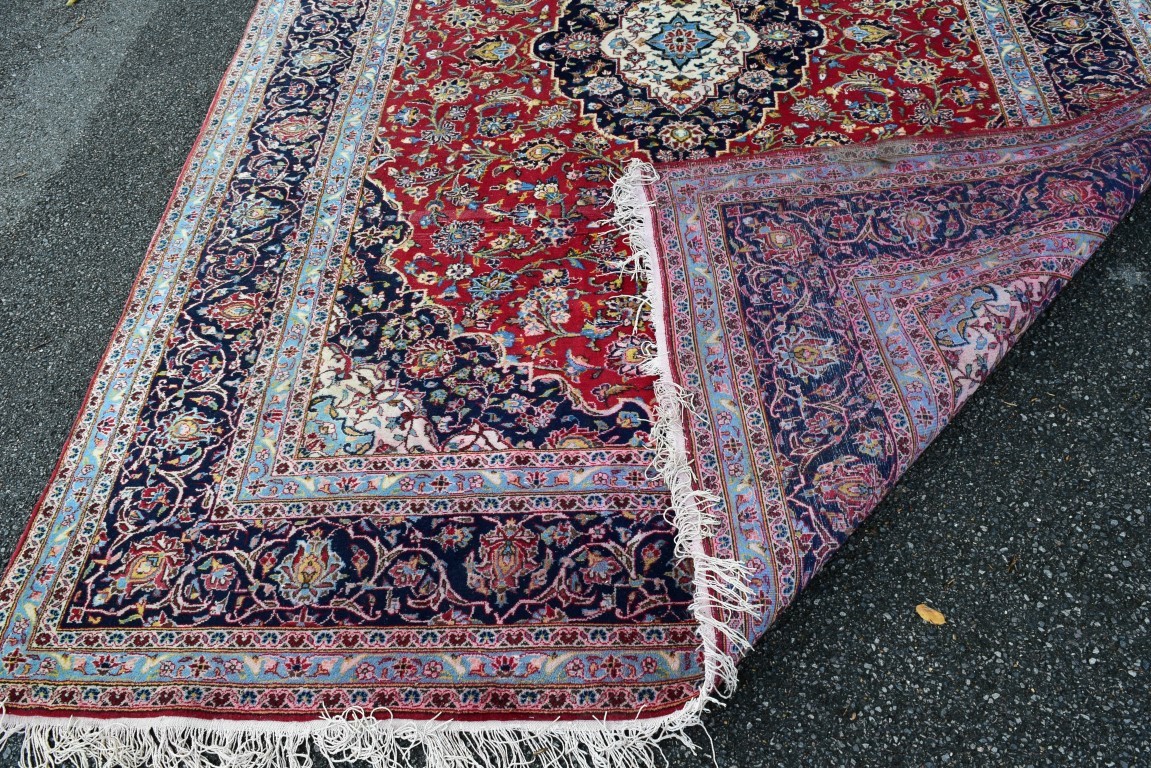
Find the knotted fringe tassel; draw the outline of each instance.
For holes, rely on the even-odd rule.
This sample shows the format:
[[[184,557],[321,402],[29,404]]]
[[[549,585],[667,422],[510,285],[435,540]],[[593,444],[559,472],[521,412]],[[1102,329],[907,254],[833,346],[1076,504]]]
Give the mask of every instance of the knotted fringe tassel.
[[[417,762],[420,751],[428,768],[649,768],[662,756],[660,743],[673,738],[693,750],[697,748],[685,731],[700,724],[703,711],[734,691],[736,680],[735,658],[748,644],[734,622],[752,611],[748,574],[741,562],[707,554],[707,543],[718,531],[717,497],[698,489],[686,451],[683,415],[693,409],[687,393],[672,381],[660,269],[645,187],[658,179],[652,166],[634,160],[613,187],[614,225],[627,236],[631,254],[613,266],[646,286],[645,298],[657,338],[656,352],[645,364],[645,372],[656,377],[656,418],[651,432],[655,455],[652,468],[672,491],[669,518],[676,528],[676,556],[693,561],[695,590],[691,609],[699,627],[704,674],[699,696],[671,715],[622,721],[481,722],[401,720],[385,712],[350,711],[312,722],[284,723],[266,721],[202,720],[169,717],[109,720],[0,716],[0,746],[12,735],[23,735],[20,768],[313,768],[312,749],[335,763],[362,761],[375,768],[407,768]]]

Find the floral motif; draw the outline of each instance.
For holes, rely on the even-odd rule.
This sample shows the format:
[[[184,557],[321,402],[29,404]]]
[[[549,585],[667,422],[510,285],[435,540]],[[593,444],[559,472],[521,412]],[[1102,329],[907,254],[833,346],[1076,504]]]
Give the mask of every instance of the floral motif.
[[[292,604],[304,606],[316,605],[327,595],[338,588],[343,571],[344,563],[332,550],[329,542],[316,533],[311,537],[297,543],[295,550],[279,564],[271,574],[271,578],[279,584],[280,593]]]
[[[808,381],[821,376],[836,363],[842,359],[842,347],[838,347],[832,340],[818,337],[807,328],[801,326],[789,328],[777,337],[773,349],[775,362],[781,371],[788,375]]]
[[[521,526],[515,521],[508,521],[480,538],[480,553],[478,562],[471,555],[468,564],[472,574],[474,587],[482,593],[494,595],[497,605],[503,606],[508,603],[508,593],[516,591],[523,579],[537,573],[540,565],[536,558],[539,537]]]
[[[113,580],[115,585],[114,592],[118,593],[121,604],[139,590],[160,592],[171,589],[179,571],[188,559],[179,540],[166,534],[160,533],[135,542],[130,546],[123,567]],[[114,590],[107,590],[98,598],[101,604],[107,602]]]

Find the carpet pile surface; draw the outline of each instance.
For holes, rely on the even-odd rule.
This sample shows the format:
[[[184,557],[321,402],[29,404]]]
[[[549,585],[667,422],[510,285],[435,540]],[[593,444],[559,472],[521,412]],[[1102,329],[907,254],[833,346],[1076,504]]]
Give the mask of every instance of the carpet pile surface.
[[[0,730],[24,735],[24,765],[308,766],[311,752],[392,768],[421,750],[429,768],[530,765],[640,767],[656,760],[661,739],[682,739],[736,684],[736,663],[888,491],[1151,183],[1151,7],[1138,0],[871,0],[817,3],[793,0],[260,0],[170,201],[53,475],[0,585]]]

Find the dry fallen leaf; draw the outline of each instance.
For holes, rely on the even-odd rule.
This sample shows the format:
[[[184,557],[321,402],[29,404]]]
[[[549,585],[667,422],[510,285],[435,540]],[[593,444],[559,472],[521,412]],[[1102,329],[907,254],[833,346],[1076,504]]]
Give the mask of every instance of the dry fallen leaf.
[[[946,618],[943,613],[922,603],[917,605],[915,609],[920,618],[927,622],[938,626],[946,623]]]

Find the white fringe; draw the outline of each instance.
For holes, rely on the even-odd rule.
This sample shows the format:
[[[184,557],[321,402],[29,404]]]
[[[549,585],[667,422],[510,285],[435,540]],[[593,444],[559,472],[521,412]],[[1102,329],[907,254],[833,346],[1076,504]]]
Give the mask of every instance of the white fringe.
[[[634,158],[613,187],[614,223],[627,235],[629,255],[611,266],[646,285],[645,296],[656,339],[656,354],[644,363],[645,372],[658,378],[655,385],[657,413],[651,434],[656,453],[653,467],[671,490],[670,520],[676,528],[676,556],[693,560],[695,593],[692,607],[694,618],[699,622],[705,663],[704,697],[712,699],[714,694],[729,695],[736,685],[735,653],[750,648],[745,636],[724,617],[753,613],[748,568],[737,560],[707,555],[705,545],[719,530],[720,498],[699,488],[687,454],[683,414],[697,411],[689,393],[674,382],[670,362],[671,330],[667,327],[662,278],[651,215],[653,203],[648,198],[644,187],[658,182],[658,175],[651,165]],[[721,648],[721,636],[731,645],[731,653]]]
[[[627,235],[630,251],[628,258],[612,266],[646,285],[645,299],[657,339],[657,352],[644,366],[656,378],[656,416],[652,432],[656,455],[653,466],[671,491],[670,519],[676,528],[676,556],[693,560],[695,590],[691,610],[699,625],[704,672],[700,695],[672,715],[623,721],[525,721],[507,722],[398,719],[387,713],[356,710],[310,722],[207,720],[174,717],[101,719],[0,716],[0,746],[14,735],[23,735],[20,768],[268,768],[313,768],[312,749],[334,763],[363,761],[374,768],[408,768],[420,750],[427,768],[647,768],[663,757],[660,743],[672,738],[694,751],[697,747],[684,731],[701,725],[703,710],[732,693],[736,683],[734,652],[747,648],[747,641],[729,621],[738,614],[752,613],[746,568],[737,561],[708,555],[704,545],[718,531],[718,497],[698,489],[686,451],[683,412],[692,407],[688,395],[671,380],[670,340],[664,319],[661,277],[645,185],[658,180],[653,167],[634,159],[613,187],[614,224]]]
[[[313,768],[313,749],[334,764],[362,761],[373,768],[408,768],[418,763],[417,752],[422,752],[426,768],[648,768],[663,756],[659,742],[672,737],[694,750],[695,746],[681,731],[691,723],[673,724],[668,717],[608,724],[603,721],[505,724],[486,722],[421,721],[380,718],[361,712],[350,712],[343,716],[302,724],[196,720],[166,717],[106,721],[90,719],[12,718],[4,724],[1,746],[14,734],[23,735],[19,766],[31,768],[246,768]]]

